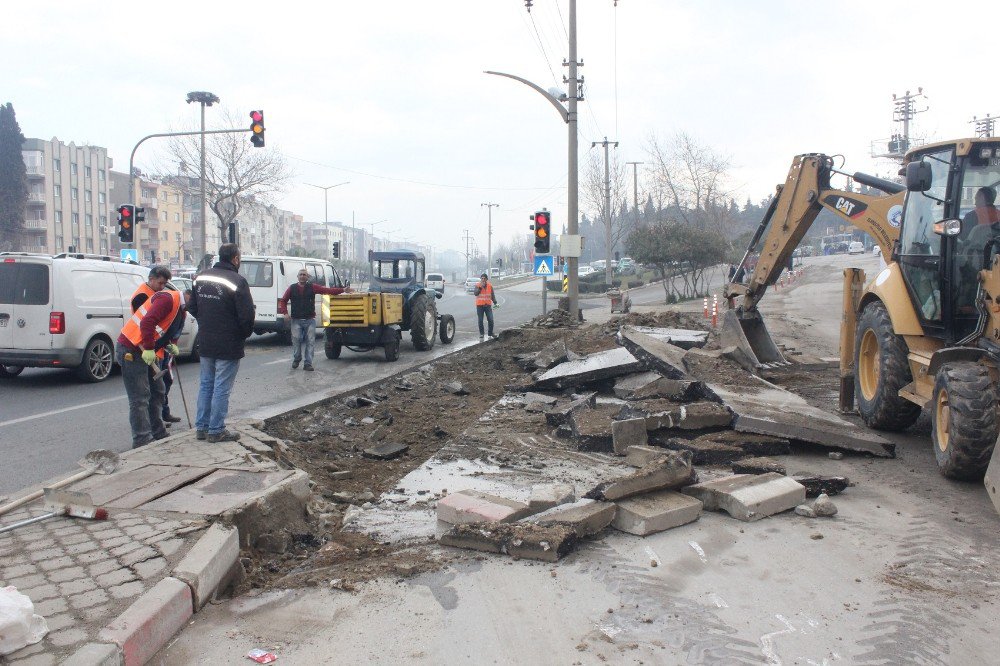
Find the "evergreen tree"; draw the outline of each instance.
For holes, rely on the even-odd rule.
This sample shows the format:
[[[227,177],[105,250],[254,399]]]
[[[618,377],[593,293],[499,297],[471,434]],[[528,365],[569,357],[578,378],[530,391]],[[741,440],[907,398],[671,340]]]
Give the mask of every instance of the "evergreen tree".
[[[22,146],[25,139],[18,125],[12,104],[0,105],[0,250],[18,249],[29,190],[25,165],[22,156]]]

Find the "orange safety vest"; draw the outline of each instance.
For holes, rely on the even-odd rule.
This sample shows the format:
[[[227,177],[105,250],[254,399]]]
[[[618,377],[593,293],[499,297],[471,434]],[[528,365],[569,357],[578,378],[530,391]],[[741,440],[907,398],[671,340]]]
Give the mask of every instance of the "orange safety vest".
[[[151,289],[147,282],[143,282],[135,291],[130,298],[130,306],[133,313],[137,310],[134,304],[138,296],[144,295],[145,297],[142,302],[147,303],[153,296],[156,292]]]
[[[480,291],[476,298],[476,305],[481,306],[492,305],[492,298],[493,290],[492,285],[488,282],[485,288],[480,287]]]
[[[142,338],[140,323],[147,313],[152,294],[148,299],[134,311],[131,317],[125,324],[121,332],[135,347],[142,349]],[[158,339],[162,338],[170,327],[179,312],[181,305],[181,294],[176,291],[166,291],[172,298],[171,311],[164,320],[158,322],[155,328]],[[144,293],[155,294],[144,282],[133,295],[133,300],[140,292]],[[162,348],[156,352],[158,358],[162,358],[166,355]]]

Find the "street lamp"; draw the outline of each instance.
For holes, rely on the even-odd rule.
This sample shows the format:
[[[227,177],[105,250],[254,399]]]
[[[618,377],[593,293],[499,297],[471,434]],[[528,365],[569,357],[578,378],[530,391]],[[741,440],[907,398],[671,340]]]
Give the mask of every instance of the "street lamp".
[[[329,224],[328,211],[328,193],[330,189],[343,185],[350,184],[350,180],[333,185],[327,186],[312,185],[314,184],[304,183],[305,185],[315,187],[324,190],[325,194],[325,215],[324,220],[327,225]]]
[[[186,103],[199,103],[201,107],[201,161],[200,180],[201,212],[201,229],[198,247],[200,253],[199,264],[206,251],[207,221],[207,204],[205,179],[206,175],[206,152],[205,129],[205,107],[220,102],[220,98],[211,92],[201,91],[194,91],[187,94]]]

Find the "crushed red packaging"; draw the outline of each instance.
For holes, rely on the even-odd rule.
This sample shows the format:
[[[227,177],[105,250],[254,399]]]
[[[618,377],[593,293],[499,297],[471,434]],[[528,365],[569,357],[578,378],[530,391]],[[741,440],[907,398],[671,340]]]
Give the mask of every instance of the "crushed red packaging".
[[[267,664],[276,661],[277,657],[276,655],[259,648],[254,648],[247,655],[247,657],[258,663]]]

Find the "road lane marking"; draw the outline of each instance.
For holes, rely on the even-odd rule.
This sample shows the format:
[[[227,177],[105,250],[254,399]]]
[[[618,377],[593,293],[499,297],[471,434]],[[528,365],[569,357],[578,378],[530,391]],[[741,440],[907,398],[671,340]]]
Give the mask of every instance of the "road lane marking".
[[[71,411],[95,406],[112,402],[119,400],[127,399],[126,395],[106,399],[50,411],[34,415],[0,422],[0,427],[7,426],[56,415]]]

